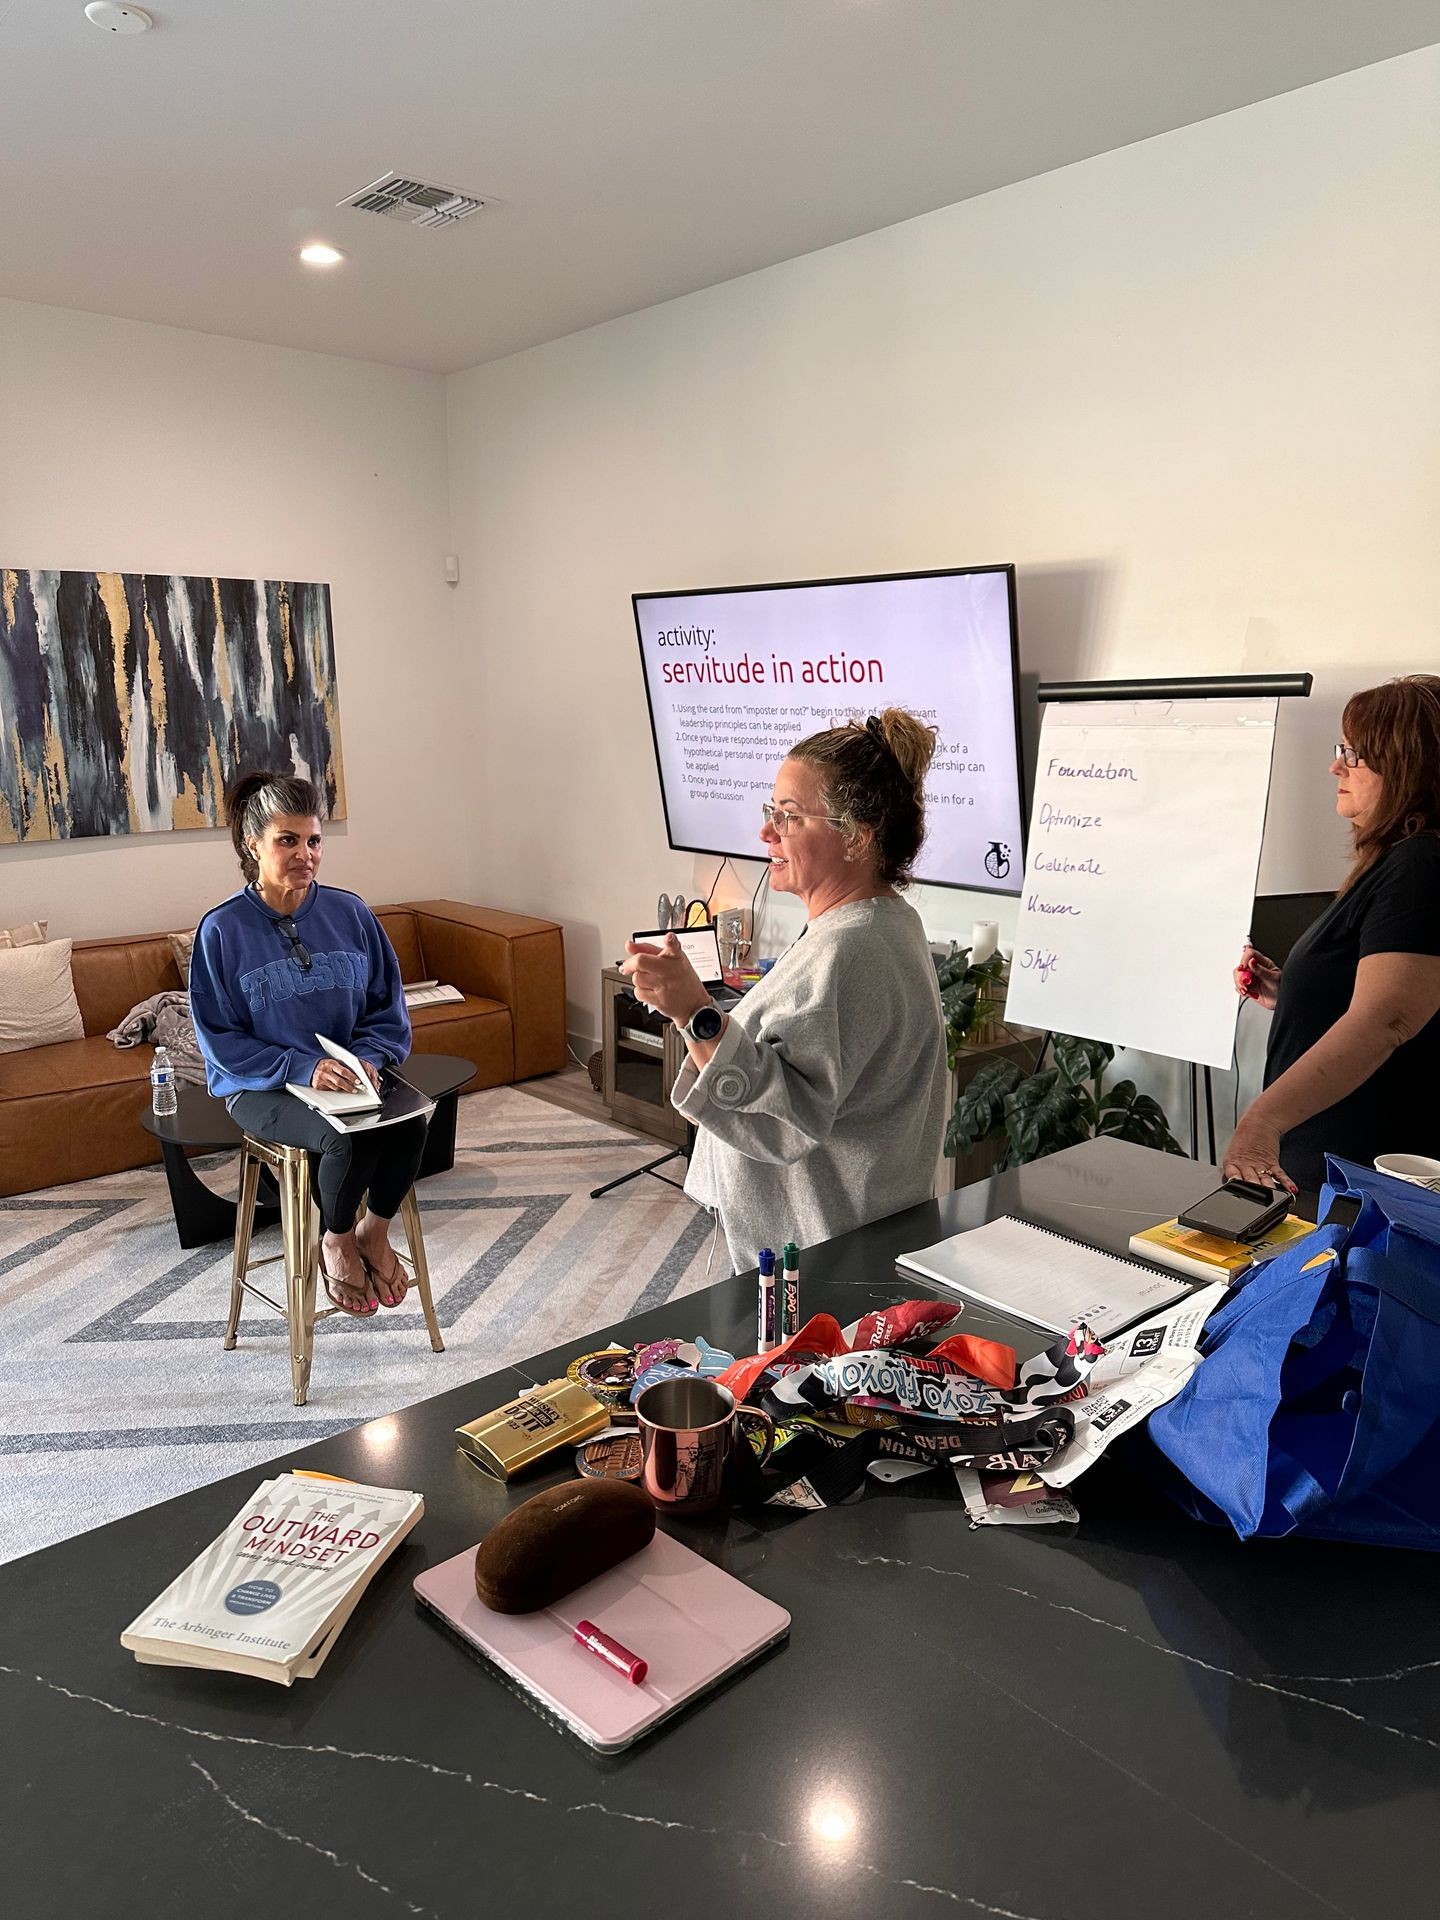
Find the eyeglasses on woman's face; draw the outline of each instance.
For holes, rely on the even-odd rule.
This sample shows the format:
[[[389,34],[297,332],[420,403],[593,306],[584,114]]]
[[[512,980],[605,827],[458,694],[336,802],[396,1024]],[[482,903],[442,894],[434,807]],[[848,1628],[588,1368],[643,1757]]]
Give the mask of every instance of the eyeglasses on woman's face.
[[[764,824],[783,837],[788,835],[797,821],[812,819],[825,821],[838,828],[843,825],[842,817],[820,813],[808,813],[793,809],[780,808],[769,802],[761,804]]]
[[[1364,756],[1351,746],[1341,742],[1336,742],[1333,749],[1333,759],[1342,763],[1348,768],[1352,770],[1358,766],[1365,764]]]

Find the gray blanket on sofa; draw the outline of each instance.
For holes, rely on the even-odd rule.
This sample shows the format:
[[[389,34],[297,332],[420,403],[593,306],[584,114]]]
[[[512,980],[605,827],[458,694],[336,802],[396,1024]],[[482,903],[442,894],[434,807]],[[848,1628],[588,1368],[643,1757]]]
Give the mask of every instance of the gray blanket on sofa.
[[[146,1043],[167,1049],[179,1083],[204,1087],[206,1083],[205,1067],[190,1012],[188,992],[167,990],[148,998],[134,1007],[107,1037],[116,1047],[127,1048]]]

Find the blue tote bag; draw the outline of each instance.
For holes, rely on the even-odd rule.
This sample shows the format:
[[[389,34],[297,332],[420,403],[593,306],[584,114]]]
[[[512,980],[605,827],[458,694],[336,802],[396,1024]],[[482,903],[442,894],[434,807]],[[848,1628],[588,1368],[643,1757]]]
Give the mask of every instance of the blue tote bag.
[[[1320,1211],[1323,1219],[1334,1195],[1360,1202],[1352,1226],[1325,1226],[1254,1271],[1208,1320],[1202,1342],[1205,1359],[1175,1399],[1149,1418],[1148,1438],[1178,1474],[1162,1473],[1166,1490],[1197,1518],[1231,1526],[1241,1538],[1300,1535],[1374,1544],[1440,1549],[1440,1195],[1331,1157]]]

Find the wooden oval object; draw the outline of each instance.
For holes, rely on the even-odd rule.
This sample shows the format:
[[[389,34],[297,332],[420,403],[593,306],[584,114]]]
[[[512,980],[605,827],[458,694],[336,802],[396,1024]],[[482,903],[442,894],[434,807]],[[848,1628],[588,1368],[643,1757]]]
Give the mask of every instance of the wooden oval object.
[[[557,1485],[528,1499],[505,1516],[484,1539],[476,1551],[475,1580],[478,1597],[489,1609],[511,1615],[542,1610],[646,1547],[654,1536],[657,1516],[649,1495],[637,1485],[613,1480],[580,1480]]]

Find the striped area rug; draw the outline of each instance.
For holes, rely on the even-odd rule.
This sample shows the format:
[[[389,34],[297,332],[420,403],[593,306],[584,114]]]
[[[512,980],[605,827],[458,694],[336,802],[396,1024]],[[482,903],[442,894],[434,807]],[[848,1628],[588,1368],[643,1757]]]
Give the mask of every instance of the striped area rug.
[[[221,1350],[229,1280],[229,1247],[179,1250],[162,1171],[147,1169],[0,1201],[0,1466],[8,1491],[0,1510],[0,1560],[5,1560],[455,1386],[706,1285],[711,1221],[679,1192],[647,1177],[595,1202],[588,1191],[664,1150],[654,1144],[507,1087],[460,1100],[455,1169],[422,1183],[420,1197],[433,1287],[446,1351],[433,1355],[414,1299],[361,1323],[336,1316],[318,1326],[309,1405],[292,1407],[283,1320],[248,1302],[235,1351]],[[233,1191],[235,1157],[218,1156],[202,1168],[216,1189]],[[256,1255],[279,1250],[278,1228],[256,1240]]]

